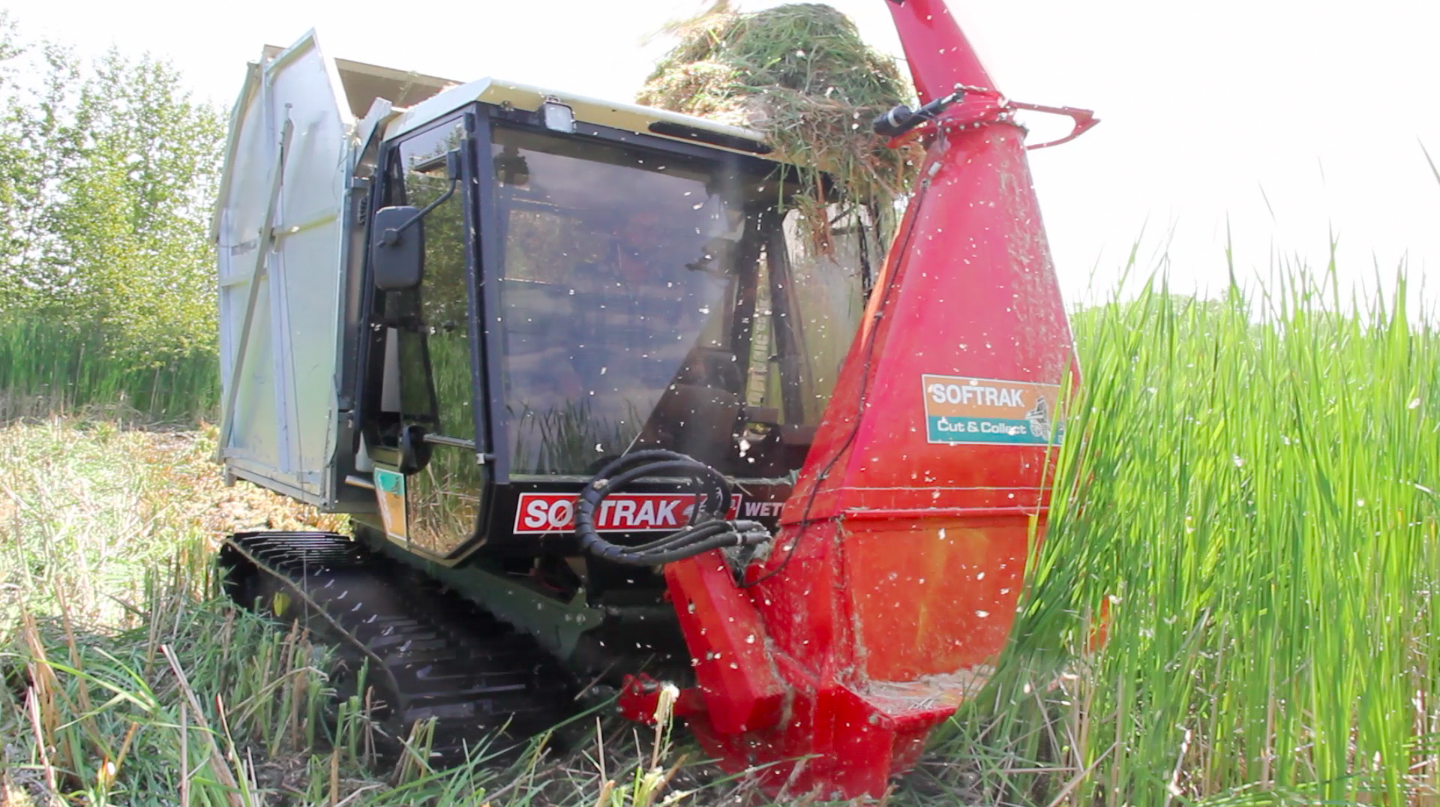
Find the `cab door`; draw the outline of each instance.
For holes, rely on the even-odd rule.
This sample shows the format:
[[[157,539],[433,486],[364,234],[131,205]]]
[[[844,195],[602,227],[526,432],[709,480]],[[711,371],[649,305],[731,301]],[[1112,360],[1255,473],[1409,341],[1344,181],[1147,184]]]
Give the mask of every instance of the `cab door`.
[[[408,136],[388,150],[380,199],[384,206],[408,205],[426,212],[423,219],[423,272],[417,288],[398,291],[376,291],[369,368],[383,383],[369,385],[373,395],[367,432],[378,445],[374,478],[388,536],[412,550],[443,559],[476,534],[487,480],[485,427],[482,407],[477,407],[479,338],[475,309],[475,233],[471,195],[473,164],[467,119],[462,115]],[[461,166],[460,176],[451,176],[448,167]],[[452,151],[461,154],[458,161],[448,156]]]

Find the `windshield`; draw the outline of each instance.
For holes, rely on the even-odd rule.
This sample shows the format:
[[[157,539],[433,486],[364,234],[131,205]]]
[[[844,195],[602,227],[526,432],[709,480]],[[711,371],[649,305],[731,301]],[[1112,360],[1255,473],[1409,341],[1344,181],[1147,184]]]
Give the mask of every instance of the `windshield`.
[[[607,461],[633,450],[656,447],[680,451],[735,476],[775,476],[798,469],[852,329],[860,290],[829,262],[815,269],[831,278],[822,283],[808,261],[790,261],[774,177],[741,171],[722,153],[710,161],[609,143],[602,140],[499,126],[494,131],[491,157],[502,266],[485,269],[499,283],[503,395],[512,475],[590,475]],[[842,307],[810,304],[813,294],[793,287],[792,277],[808,287],[847,289]],[[826,368],[814,368],[806,350],[824,346],[825,327],[847,337],[817,354]]]
[[[706,404],[688,399],[668,423],[656,410],[666,392],[694,398],[678,387],[704,386],[710,406],[737,416],[742,384],[731,352],[732,314],[737,277],[733,258],[747,228],[739,188],[717,176],[713,165],[534,132],[499,128],[494,136],[497,200],[504,242],[501,293],[505,391],[513,474],[575,474],[588,472],[604,459],[620,455],[637,444],[676,446],[673,432]]]

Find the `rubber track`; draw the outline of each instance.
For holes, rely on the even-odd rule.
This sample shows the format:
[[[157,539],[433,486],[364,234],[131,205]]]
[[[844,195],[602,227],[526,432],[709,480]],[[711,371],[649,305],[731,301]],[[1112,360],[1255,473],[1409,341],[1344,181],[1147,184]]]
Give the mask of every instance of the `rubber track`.
[[[573,679],[527,634],[520,633],[465,599],[443,588],[439,583],[344,536],[330,533],[267,532],[232,535],[221,549],[220,562],[228,573],[228,589],[243,607],[252,607],[255,598],[286,591],[292,604],[282,616],[287,619],[304,617],[306,625],[325,639],[347,646],[353,659],[370,661],[369,680],[385,703],[385,724],[403,737],[418,720],[437,719],[431,754],[441,765],[462,761],[467,743],[472,749],[503,726],[510,739],[523,739],[553,727],[573,714]]]

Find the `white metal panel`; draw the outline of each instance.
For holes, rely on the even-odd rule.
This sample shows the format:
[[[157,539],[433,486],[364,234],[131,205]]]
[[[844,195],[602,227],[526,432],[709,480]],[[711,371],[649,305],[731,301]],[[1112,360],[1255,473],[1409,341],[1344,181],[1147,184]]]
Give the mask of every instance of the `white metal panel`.
[[[337,402],[335,389],[344,221],[340,214],[349,167],[353,122],[333,64],[323,56],[313,31],[260,67],[258,82],[241,95],[232,130],[216,234],[220,255],[222,363],[227,400],[235,400],[222,453],[244,476],[318,504],[324,496],[320,483],[332,454]],[[275,170],[279,167],[282,133],[287,123],[293,127],[268,232],[263,232]],[[261,283],[253,311],[247,312],[251,282]],[[251,278],[257,249],[265,253],[259,278]],[[250,320],[249,343],[244,349],[238,344],[247,316]],[[244,355],[237,374],[235,364]]]
[[[258,254],[268,249],[262,233],[273,175],[278,160],[279,134],[271,125],[263,101],[264,81],[256,64],[232,118],[229,151],[224,175],[216,235],[220,289],[221,371],[227,401],[233,393],[234,402],[228,449],[222,452],[274,465],[278,428],[271,373],[266,369],[266,359],[271,353],[270,302],[264,291],[265,278],[253,279]],[[246,364],[238,375],[235,367],[247,315],[251,321]],[[254,310],[247,312],[252,282],[263,285]]]

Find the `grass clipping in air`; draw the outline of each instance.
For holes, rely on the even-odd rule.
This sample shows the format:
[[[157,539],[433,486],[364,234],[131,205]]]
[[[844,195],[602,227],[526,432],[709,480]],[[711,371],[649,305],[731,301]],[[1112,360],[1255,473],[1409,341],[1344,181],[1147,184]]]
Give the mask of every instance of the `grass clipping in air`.
[[[793,203],[805,213],[817,244],[825,247],[829,238],[828,217],[817,214],[823,203],[839,203],[841,212],[867,202],[875,212],[908,190],[919,160],[913,148],[890,149],[869,127],[873,118],[897,104],[910,101],[914,93],[892,59],[866,46],[850,19],[824,4],[792,4],[752,13],[735,12],[722,0],[698,17],[666,27],[665,32],[679,37],[679,44],[660,61],[636,98],[639,103],[759,131],[775,150],[768,156],[797,166],[800,191]],[[823,173],[834,185],[827,193]]]

